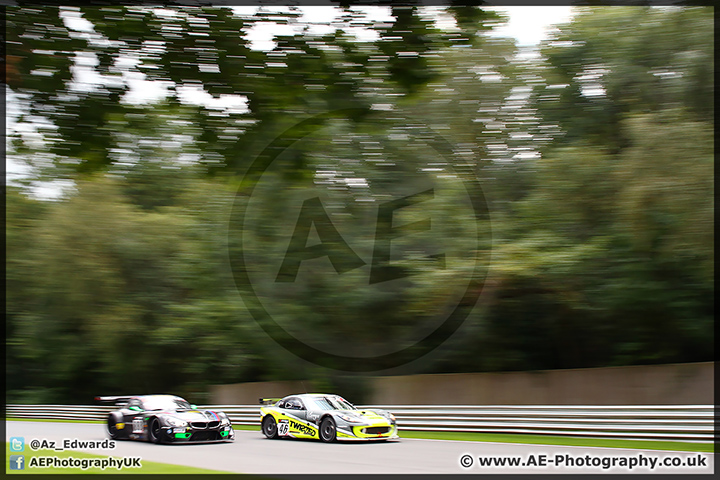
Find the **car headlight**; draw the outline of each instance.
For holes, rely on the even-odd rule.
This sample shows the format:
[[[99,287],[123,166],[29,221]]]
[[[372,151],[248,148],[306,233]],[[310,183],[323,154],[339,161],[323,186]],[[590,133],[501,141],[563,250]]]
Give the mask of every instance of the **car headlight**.
[[[169,425],[176,427],[185,427],[188,425],[186,421],[176,418],[172,417],[168,417],[167,416],[166,421]]]
[[[361,419],[344,414],[337,414],[339,418],[349,423],[362,423]]]
[[[380,410],[380,411],[375,412],[389,420],[394,421],[396,420],[395,416],[392,413],[385,411]]]

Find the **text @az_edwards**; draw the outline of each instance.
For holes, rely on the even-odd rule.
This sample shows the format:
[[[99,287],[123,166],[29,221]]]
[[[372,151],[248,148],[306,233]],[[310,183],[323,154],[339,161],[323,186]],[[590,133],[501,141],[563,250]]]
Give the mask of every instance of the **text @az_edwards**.
[[[35,451],[42,450],[52,450],[59,451],[85,449],[96,450],[94,449],[103,450],[115,449],[116,443],[114,440],[106,439],[101,441],[95,440],[83,440],[66,438],[60,441],[45,439],[32,439],[28,444],[31,450]]]

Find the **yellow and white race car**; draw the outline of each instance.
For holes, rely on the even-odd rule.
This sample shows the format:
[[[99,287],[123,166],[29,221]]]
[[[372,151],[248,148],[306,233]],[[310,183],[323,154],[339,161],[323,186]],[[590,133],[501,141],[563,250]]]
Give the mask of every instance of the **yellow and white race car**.
[[[360,410],[338,395],[324,394],[297,394],[278,399],[260,399],[261,406],[261,419],[262,431],[267,438],[272,439],[284,437],[320,439],[325,442],[333,442],[337,440],[385,440],[398,438],[396,420],[392,413],[376,409]]]

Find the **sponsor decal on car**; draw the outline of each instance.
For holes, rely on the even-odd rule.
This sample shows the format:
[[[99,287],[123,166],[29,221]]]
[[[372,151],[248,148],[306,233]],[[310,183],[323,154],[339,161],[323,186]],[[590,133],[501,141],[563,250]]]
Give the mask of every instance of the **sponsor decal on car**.
[[[307,425],[297,422],[293,420],[289,420],[290,428],[296,430],[305,435],[313,436],[317,433],[315,429]]]

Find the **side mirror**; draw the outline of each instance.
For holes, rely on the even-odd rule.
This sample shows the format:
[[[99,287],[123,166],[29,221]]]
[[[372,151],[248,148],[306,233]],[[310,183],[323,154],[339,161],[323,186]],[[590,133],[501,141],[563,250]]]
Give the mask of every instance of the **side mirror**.
[[[197,406],[195,404],[191,404],[190,407],[193,409],[197,409]]]
[[[137,406],[132,406],[128,408],[130,409],[129,410],[137,411],[141,411],[141,408]]]

